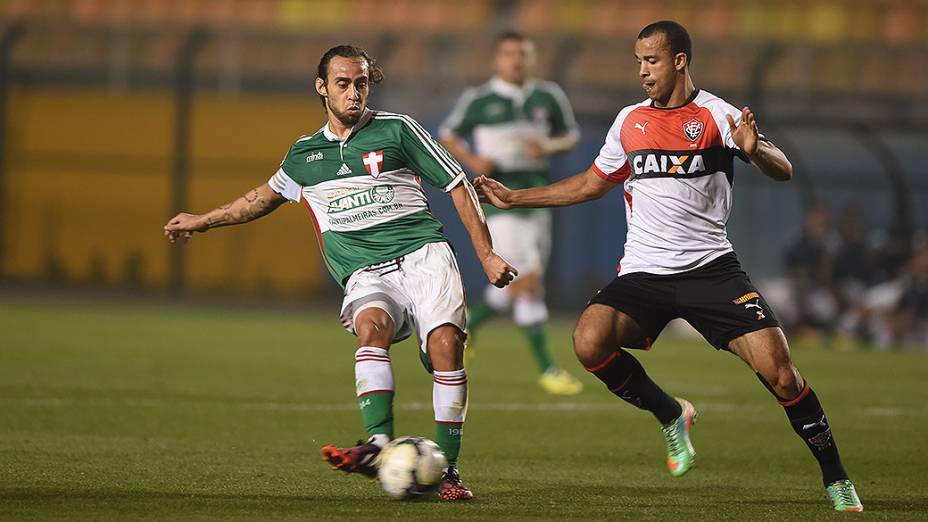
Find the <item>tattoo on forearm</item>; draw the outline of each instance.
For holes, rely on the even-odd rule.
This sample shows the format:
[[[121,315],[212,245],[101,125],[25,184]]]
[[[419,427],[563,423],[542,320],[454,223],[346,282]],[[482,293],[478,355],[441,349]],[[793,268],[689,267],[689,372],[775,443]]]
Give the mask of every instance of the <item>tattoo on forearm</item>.
[[[257,217],[253,211],[249,207],[245,207],[240,209],[239,213],[238,222],[241,223],[247,222]]]
[[[281,202],[263,197],[257,189],[253,189],[233,202],[223,205],[216,210],[222,212],[217,216],[210,217],[207,223],[209,227],[219,227],[229,225],[245,223],[263,216],[267,214],[279,206]]]
[[[234,222],[232,214],[230,210],[232,206],[232,202],[221,207],[218,209],[224,211],[218,216],[210,217],[207,222],[207,226],[211,228],[231,224]]]
[[[259,194],[257,190],[253,190],[248,195],[247,193],[244,199],[250,203],[240,210],[239,218],[242,222],[249,221],[264,216],[279,206],[278,202],[264,198]]]

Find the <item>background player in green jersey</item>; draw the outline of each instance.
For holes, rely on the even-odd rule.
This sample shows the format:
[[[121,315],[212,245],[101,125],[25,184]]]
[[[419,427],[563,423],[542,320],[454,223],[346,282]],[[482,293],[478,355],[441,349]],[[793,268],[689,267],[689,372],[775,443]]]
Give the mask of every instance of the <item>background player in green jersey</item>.
[[[510,32],[498,36],[494,49],[493,64],[496,75],[485,84],[466,90],[441,128],[442,143],[476,175],[492,177],[513,188],[530,188],[547,185],[549,176],[549,156],[571,150],[577,143],[579,132],[566,96],[556,84],[532,78],[535,55],[534,43],[522,34]],[[546,324],[549,315],[544,298],[543,277],[551,246],[551,215],[548,209],[523,209],[504,211],[487,206],[488,225],[500,253],[521,268],[522,274],[506,290],[488,285],[484,297],[469,312],[469,328],[473,333],[488,319],[499,313],[511,313],[514,322],[523,329],[541,372],[539,384],[551,394],[574,394],[581,391],[582,384],[556,364],[549,348]],[[470,150],[462,138],[473,137],[474,151]]]
[[[202,215],[179,213],[163,228],[171,242],[216,227],[248,222],[267,214],[287,201],[304,203],[312,216],[326,268],[346,291],[340,316],[345,327],[357,336],[355,359],[356,393],[369,439],[349,449],[325,445],[322,457],[336,469],[375,476],[379,450],[394,436],[393,409],[394,385],[389,348],[395,342],[417,333],[423,360],[434,375],[433,394],[436,440],[449,461],[438,495],[444,500],[469,500],[473,493],[460,481],[457,464],[467,406],[467,380],[463,362],[466,321],[463,288],[454,254],[441,232],[441,225],[430,213],[420,179],[450,194],[490,283],[503,288],[518,272],[495,252],[475,193],[458,163],[417,122],[408,116],[367,109],[371,84],[383,80],[382,71],[364,50],[351,46],[331,48],[320,60],[315,87],[327,111],[328,123],[313,135],[301,137],[292,145],[275,176],[238,199]]]

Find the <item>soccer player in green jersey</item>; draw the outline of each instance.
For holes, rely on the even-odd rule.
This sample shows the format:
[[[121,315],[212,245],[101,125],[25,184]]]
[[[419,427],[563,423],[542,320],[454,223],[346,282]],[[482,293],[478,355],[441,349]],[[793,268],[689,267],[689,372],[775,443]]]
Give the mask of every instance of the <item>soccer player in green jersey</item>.
[[[172,242],[217,227],[249,222],[267,214],[288,201],[304,204],[312,217],[323,258],[330,273],[344,289],[341,323],[358,338],[355,359],[356,391],[368,439],[348,449],[325,445],[322,457],[336,469],[375,477],[379,450],[394,436],[393,413],[394,384],[389,347],[416,332],[423,361],[434,375],[433,398],[437,441],[449,463],[438,493],[444,501],[469,500],[473,493],[461,482],[457,467],[467,403],[467,380],[463,362],[466,321],[463,286],[454,254],[442,232],[442,226],[429,211],[421,180],[449,193],[490,283],[504,288],[518,271],[495,252],[475,192],[455,159],[409,116],[367,109],[370,87],[384,78],[381,70],[365,51],[353,46],[338,46],[327,51],[320,61],[315,87],[327,111],[328,123],[313,134],[298,138],[271,179],[230,203],[201,215],[179,213],[163,229]]]
[[[497,37],[492,64],[496,74],[486,84],[466,90],[441,128],[441,142],[477,176],[490,176],[513,188],[529,188],[547,185],[549,176],[549,156],[571,150],[577,143],[579,132],[566,96],[556,84],[531,77],[535,54],[533,42],[522,34],[510,32]],[[582,384],[556,364],[549,348],[546,326],[548,311],[544,298],[543,278],[551,243],[551,215],[549,209],[522,209],[503,211],[487,205],[488,225],[499,252],[522,269],[521,276],[505,289],[487,286],[483,300],[469,310],[469,329],[472,334],[494,315],[506,312],[524,332],[540,371],[539,383],[548,393],[569,395],[581,392]],[[473,137],[474,149],[470,150],[463,140],[467,136]],[[472,346],[467,356],[473,357]]]

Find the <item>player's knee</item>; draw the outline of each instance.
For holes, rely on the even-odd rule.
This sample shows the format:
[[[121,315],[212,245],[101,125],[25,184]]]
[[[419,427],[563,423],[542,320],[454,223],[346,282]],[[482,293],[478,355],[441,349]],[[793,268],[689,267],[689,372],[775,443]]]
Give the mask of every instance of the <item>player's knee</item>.
[[[801,392],[804,385],[804,382],[797,369],[790,361],[789,363],[771,365],[758,374],[767,385],[769,391],[771,391],[778,400],[790,400],[798,396]]]
[[[801,393],[804,383],[796,367],[791,363],[777,368],[775,382],[771,383],[778,395],[784,399],[790,400],[796,397]]]
[[[772,366],[774,370],[774,379],[771,383],[777,391],[780,396],[788,399],[792,399],[800,394],[804,384],[798,370],[792,360],[787,345],[783,344],[778,344],[777,348],[773,350],[772,357]]]
[[[388,348],[392,342],[395,332],[395,325],[393,320],[388,313],[377,309],[368,309],[359,314],[355,321],[355,331],[360,345],[365,346],[375,346]]]
[[[434,368],[440,371],[449,371],[459,369],[463,367],[463,357],[464,335],[457,327],[450,325],[445,325],[436,329],[429,333],[427,343],[427,352]]]
[[[599,333],[583,327],[582,325],[578,325],[573,332],[573,341],[575,354],[579,362],[585,367],[591,367],[598,364],[609,355],[609,351],[605,348],[605,341]]]

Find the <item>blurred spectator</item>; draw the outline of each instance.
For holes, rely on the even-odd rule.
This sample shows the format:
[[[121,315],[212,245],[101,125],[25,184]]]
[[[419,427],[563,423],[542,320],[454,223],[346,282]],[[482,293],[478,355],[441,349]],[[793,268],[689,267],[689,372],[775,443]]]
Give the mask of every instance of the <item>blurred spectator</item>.
[[[874,326],[876,335],[874,340],[878,348],[885,348],[895,346],[915,346],[924,347],[928,346],[928,239],[921,237],[916,240],[911,257],[905,272],[900,279],[899,298],[889,312],[881,315]]]
[[[852,285],[844,287],[845,304],[839,326],[838,346],[846,346],[852,343],[871,345],[878,349],[909,346],[928,347],[928,243],[923,235],[916,235],[914,241],[904,241],[906,251],[913,244],[910,256],[895,273],[886,273],[887,277],[870,279],[874,284],[856,288]],[[870,251],[873,260],[883,259],[881,251]]]
[[[838,304],[832,292],[832,276],[835,266],[835,257],[840,241],[828,225],[829,216],[827,208],[822,205],[812,205],[807,212],[800,236],[786,249],[786,264],[789,281],[785,289],[788,305],[780,308],[778,314],[786,327],[801,337],[811,337],[818,338],[832,330],[838,315]]]
[[[861,290],[866,286],[875,282],[879,276],[876,264],[876,253],[867,236],[870,227],[865,223],[860,210],[858,206],[849,206],[844,210],[839,228],[839,244],[834,257],[833,271],[832,276],[842,299],[853,298],[852,294]]]
[[[878,257],[880,254],[868,238],[869,225],[865,222],[858,206],[852,205],[844,209],[839,227],[839,246],[834,257],[833,282],[833,294],[840,314],[839,325],[839,342],[842,346],[853,340],[862,339],[867,337],[861,329],[862,321],[866,315],[866,308],[863,303],[867,289],[876,283],[889,277],[879,269]]]
[[[822,205],[813,205],[808,209],[800,235],[786,250],[787,279],[766,285],[764,290],[767,300],[773,304],[784,326],[796,336],[808,340],[831,341],[834,333],[835,347],[840,348],[856,344],[873,346],[878,349],[907,346],[928,347],[928,236],[907,234],[891,242],[873,240],[880,237],[889,237],[885,231],[873,231],[858,206],[850,206],[844,209],[837,232],[830,228],[828,209]]]

